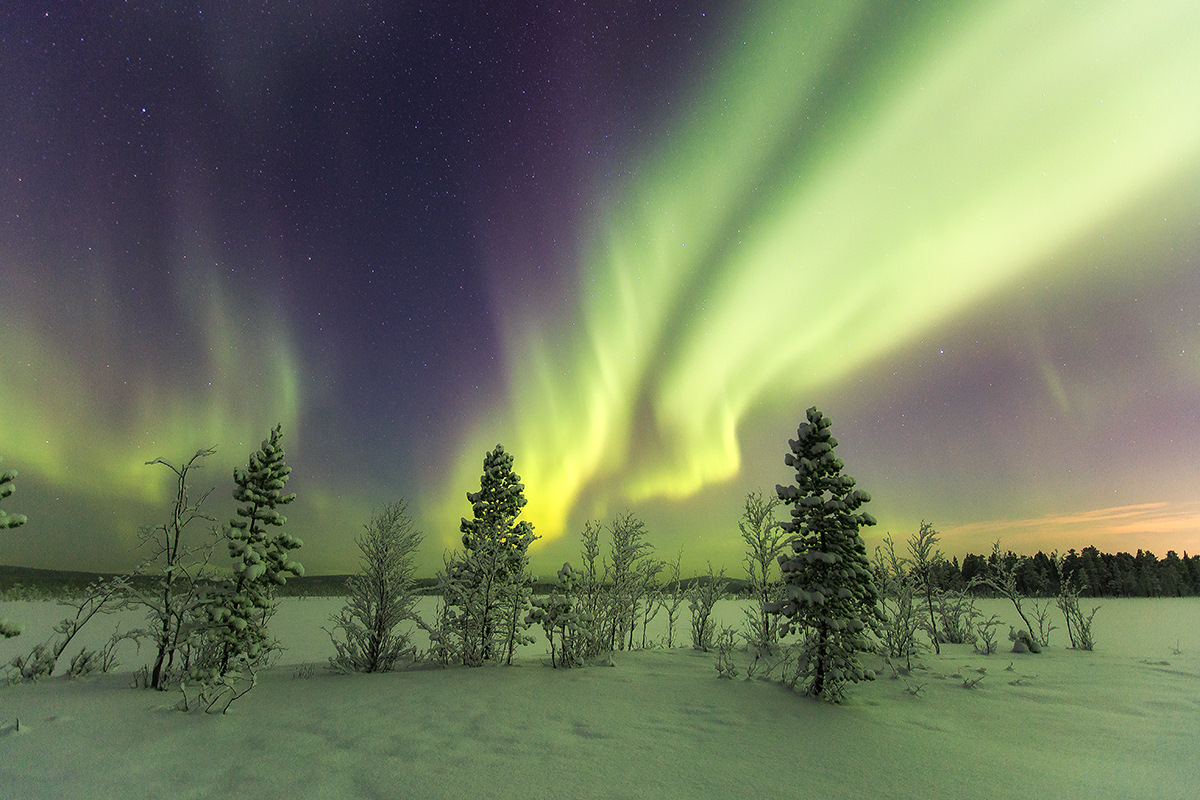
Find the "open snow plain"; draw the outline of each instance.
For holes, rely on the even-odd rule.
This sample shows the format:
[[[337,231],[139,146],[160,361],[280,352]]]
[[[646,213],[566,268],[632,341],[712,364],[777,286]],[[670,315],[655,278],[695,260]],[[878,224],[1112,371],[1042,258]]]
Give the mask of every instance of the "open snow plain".
[[[1006,632],[1018,619],[1008,601],[980,601],[980,610],[1002,616],[999,653],[984,657],[963,644],[921,655],[911,675],[898,677],[873,657],[880,679],[852,687],[840,707],[810,700],[774,682],[745,681],[745,654],[737,680],[718,680],[713,655],[682,648],[615,653],[612,665],[558,671],[549,667],[544,638],[523,650],[515,667],[417,669],[379,675],[334,675],[323,667],[333,650],[324,627],[341,599],[285,599],[270,629],[287,649],[254,689],[221,717],[173,711],[180,694],[131,689],[132,673],[150,659],[147,649],[124,648],[116,673],[0,687],[0,797],[9,798],[674,798],[1100,798],[1195,798],[1200,788],[1200,598],[1101,600],[1094,627],[1096,651],[1070,651],[1064,631],[1055,630],[1043,654],[1012,654]],[[44,640],[66,609],[52,602],[0,602],[0,614],[25,624],[23,636],[0,643],[0,663]],[[137,614],[95,619],[63,656],[60,673],[81,645],[99,646],[119,622],[123,630],[139,625]],[[740,624],[742,604],[728,600],[717,607],[723,624]],[[675,634],[690,644],[687,610]],[[651,634],[666,636],[661,616]],[[425,599],[419,609],[429,615],[433,600]]]

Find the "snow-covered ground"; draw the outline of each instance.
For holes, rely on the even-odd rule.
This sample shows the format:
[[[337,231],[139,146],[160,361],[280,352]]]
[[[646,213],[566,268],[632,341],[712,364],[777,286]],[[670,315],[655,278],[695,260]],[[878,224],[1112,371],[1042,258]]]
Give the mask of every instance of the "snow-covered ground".
[[[983,600],[981,609],[1002,615],[1000,653],[982,657],[966,646],[943,646],[942,655],[925,654],[911,676],[895,678],[882,666],[880,680],[851,687],[847,701],[838,707],[808,699],[770,682],[735,680],[718,680],[712,655],[683,648],[614,654],[614,666],[554,671],[546,663],[544,639],[525,649],[514,667],[426,669],[379,675],[334,676],[323,668],[334,649],[322,629],[341,599],[285,599],[271,629],[288,651],[224,717],[171,711],[179,694],[130,689],[132,673],[150,657],[129,647],[114,674],[0,687],[0,797],[10,798],[483,798],[755,798],[972,798],[1194,798],[1200,786],[1200,599],[1104,600],[1095,621],[1096,651],[1072,651],[1062,630],[1053,631],[1050,648],[1041,654],[1011,654],[1006,632],[1018,620],[1010,604]],[[0,643],[1,662],[45,639],[64,609],[53,603],[0,603],[0,614],[25,623],[25,635]],[[64,667],[81,644],[100,645],[119,619],[95,619],[63,657]],[[740,623],[740,603],[725,602],[717,609],[725,624]],[[676,633],[690,644],[686,616]],[[137,617],[125,616],[121,629],[137,626]],[[975,689],[963,688],[964,681],[981,677]]]

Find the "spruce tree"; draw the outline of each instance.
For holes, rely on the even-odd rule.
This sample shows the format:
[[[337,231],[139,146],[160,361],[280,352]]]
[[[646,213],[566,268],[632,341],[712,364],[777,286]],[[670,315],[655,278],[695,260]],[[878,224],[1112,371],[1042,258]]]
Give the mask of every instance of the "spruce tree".
[[[794,632],[803,636],[796,673],[807,694],[836,702],[842,698],[847,683],[874,679],[874,673],[861,665],[857,653],[870,649],[869,633],[880,623],[879,598],[859,528],[876,524],[873,516],[859,509],[870,500],[868,492],[855,488],[855,479],[841,473],[845,463],[833,453],[838,443],[830,431],[831,420],[814,407],[807,410],[807,421],[801,424],[784,462],[795,469],[795,485],[775,487],[780,501],[791,508],[791,520],[782,524],[790,538],[791,555],[779,556],[785,597],[772,608],[788,619],[781,627],[781,636]]]
[[[16,470],[7,470],[0,473],[0,501],[12,495],[15,490],[14,482],[17,475]],[[10,515],[0,508],[0,530],[16,528],[22,525],[27,521],[27,516],[20,514]]]
[[[234,469],[234,500],[244,504],[235,509],[239,519],[232,519],[226,535],[230,554],[233,559],[233,580],[227,583],[213,607],[214,620],[222,629],[221,673],[228,671],[232,662],[240,660],[252,665],[265,654],[268,643],[266,624],[274,608],[273,597],[274,587],[285,584],[287,577],[304,575],[303,565],[289,558],[290,551],[302,547],[302,540],[278,529],[286,523],[286,518],[277,508],[295,500],[295,494],[285,494],[284,489],[292,469],[284,461],[281,425],[277,425],[258,450],[250,455],[247,467]]]
[[[466,494],[472,505],[473,518],[461,520],[463,552],[453,555],[448,561],[444,580],[445,598],[449,619],[458,639],[458,649],[465,665],[479,665],[484,661],[502,658],[510,664],[516,647],[526,641],[531,577],[528,572],[528,547],[537,538],[529,521],[515,521],[526,503],[520,478],[513,470],[513,457],[499,444],[485,458],[479,491]]]
[[[15,491],[14,481],[17,474],[15,470],[0,471],[0,500],[7,498]],[[12,529],[21,526],[28,520],[24,514],[8,514],[0,508],[0,530]],[[0,638],[11,638],[19,635],[22,630],[21,625],[5,618],[0,618]]]

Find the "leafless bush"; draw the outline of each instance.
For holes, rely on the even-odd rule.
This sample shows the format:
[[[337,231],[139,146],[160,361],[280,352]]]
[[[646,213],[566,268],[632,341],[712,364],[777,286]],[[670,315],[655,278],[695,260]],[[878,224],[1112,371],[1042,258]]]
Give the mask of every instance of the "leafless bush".
[[[360,550],[360,572],[349,579],[347,603],[333,620],[335,627],[329,632],[337,654],[330,659],[331,666],[338,671],[376,672],[393,670],[400,661],[415,657],[408,633],[399,631],[398,626],[414,617],[415,591],[415,558],[422,539],[422,533],[415,529],[404,500],[387,505],[372,517],[355,541]]]
[[[75,609],[75,616],[65,618],[53,628],[54,633],[58,634],[58,641],[50,640],[34,646],[28,655],[14,657],[7,666],[6,677],[7,682],[14,683],[26,680],[34,680],[52,675],[59,659],[75,636],[96,614],[114,612],[126,608],[130,601],[130,585],[125,577],[98,580],[88,585],[84,598],[62,600],[61,604]]]
[[[995,541],[986,572],[972,581],[973,585],[982,585],[987,587],[1010,600],[1024,623],[1026,631],[1032,631],[1033,627],[1025,615],[1022,606],[1022,598],[1017,589],[1017,574],[1024,557],[1001,553],[999,541]]]
[[[1055,552],[1053,560],[1059,579],[1060,590],[1056,602],[1059,609],[1063,612],[1071,647],[1090,651],[1095,647],[1091,631],[1091,623],[1100,606],[1095,606],[1085,617],[1078,604],[1082,587],[1076,585],[1071,577],[1065,574],[1063,557]]]
[[[646,599],[647,575],[654,576],[661,567],[651,570],[653,547],[646,539],[645,524],[632,514],[627,512],[616,517],[610,526],[611,542],[610,558],[605,569],[610,597],[607,607],[607,615],[603,622],[607,629],[602,626],[601,635],[607,637],[608,650],[632,649],[640,606]]]
[[[690,602],[689,607],[692,613],[692,636],[693,648],[706,652],[712,649],[715,632],[712,614],[716,602],[728,596],[727,590],[728,582],[725,578],[725,571],[724,567],[715,574],[709,561],[707,575],[699,577],[693,582],[689,592]]]
[[[1036,641],[1042,647],[1048,647],[1050,632],[1058,627],[1049,622],[1049,614],[1052,602],[1048,599],[1044,600],[1032,599],[1032,616],[1037,625]]]
[[[175,706],[176,710],[187,712],[202,712],[208,714],[225,714],[233,703],[253,689],[257,681],[256,672],[252,669],[228,669],[190,686],[185,679],[179,684],[182,698]]]
[[[747,643],[753,649],[771,649],[778,638],[779,616],[768,611],[768,607],[780,600],[782,595],[782,577],[779,571],[778,558],[786,543],[787,535],[774,515],[774,509],[781,503],[777,497],[764,498],[761,492],[754,491],[746,495],[744,511],[738,526],[746,549],[743,560],[748,578],[748,589],[751,602],[746,610]]]
[[[937,611],[940,624],[938,629],[942,642],[957,644],[973,644],[976,638],[975,628],[977,619],[983,615],[974,607],[974,597],[968,592],[950,590],[940,594],[937,601]]]
[[[989,655],[997,651],[997,639],[996,630],[1001,621],[998,615],[993,614],[977,626],[978,636],[975,646],[975,650],[981,654],[985,655]]]
[[[716,635],[715,639],[717,654],[715,667],[719,678],[726,679],[732,679],[738,676],[739,672],[733,661],[733,656],[735,645],[736,629],[724,625]]]
[[[903,658],[907,669],[911,669],[911,657],[921,648],[915,634],[921,626],[921,614],[915,603],[917,585],[910,574],[908,559],[897,556],[890,534],[884,537],[883,545],[876,548],[875,555],[876,584],[880,591],[880,604],[884,619],[880,632],[880,641],[887,658]]]
[[[666,579],[660,588],[660,602],[667,615],[667,633],[665,645],[668,649],[674,648],[674,635],[676,624],[680,615],[680,608],[687,594],[682,585],[680,573],[682,554],[681,550],[673,562],[666,562]]]
[[[935,597],[941,592],[936,585],[934,571],[943,560],[943,555],[936,545],[939,539],[936,531],[931,523],[922,520],[917,534],[910,537],[908,541],[910,576],[915,582],[916,593],[925,601],[926,627],[935,652],[940,654],[940,639],[937,627],[934,606]]]
[[[188,479],[190,471],[201,467],[204,459],[215,453],[214,447],[198,451],[182,466],[176,466],[158,457],[146,465],[160,464],[168,468],[176,477],[176,492],[169,518],[166,522],[141,529],[139,547],[149,548],[149,553],[135,571],[152,575],[155,579],[153,586],[137,595],[136,602],[148,608],[149,627],[133,635],[150,637],[156,648],[155,661],[150,673],[149,687],[164,690],[176,670],[176,657],[188,662],[188,656],[207,626],[207,610],[202,600],[203,593],[202,580],[210,575],[208,567],[216,542],[216,530],[211,540],[199,547],[185,541],[186,528],[198,519],[213,522],[213,518],[201,513],[201,507],[213,489],[206,491],[193,501],[189,493]]]

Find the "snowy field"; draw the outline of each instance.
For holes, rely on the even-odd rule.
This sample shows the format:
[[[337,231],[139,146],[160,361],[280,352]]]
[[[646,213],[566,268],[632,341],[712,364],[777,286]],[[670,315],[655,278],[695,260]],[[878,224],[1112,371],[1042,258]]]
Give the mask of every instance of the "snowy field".
[[[1103,600],[1095,621],[1096,651],[1071,651],[1061,629],[1043,654],[1011,654],[1006,632],[1018,620],[1009,603],[983,600],[979,607],[1002,616],[1000,652],[982,657],[967,646],[943,646],[942,655],[925,654],[911,676],[895,678],[880,664],[880,680],[851,687],[847,702],[837,707],[808,699],[771,682],[748,681],[717,679],[713,656],[685,648],[614,654],[612,666],[557,671],[548,667],[544,639],[522,651],[516,666],[339,676],[323,669],[334,648],[321,628],[341,605],[341,599],[285,599],[270,629],[288,649],[225,717],[171,711],[180,695],[131,689],[132,673],[149,659],[148,651],[122,650],[117,673],[0,687],[0,796],[7,798],[760,798],[1195,798],[1200,780],[1200,598]],[[65,610],[52,602],[0,602],[0,615],[25,623],[24,635],[0,643],[2,662],[44,640]],[[126,630],[140,621],[130,616],[95,619],[63,657],[63,668],[81,645],[99,646],[118,623]],[[725,624],[740,623],[741,605],[730,600],[717,608]],[[676,634],[691,643],[686,615]]]

